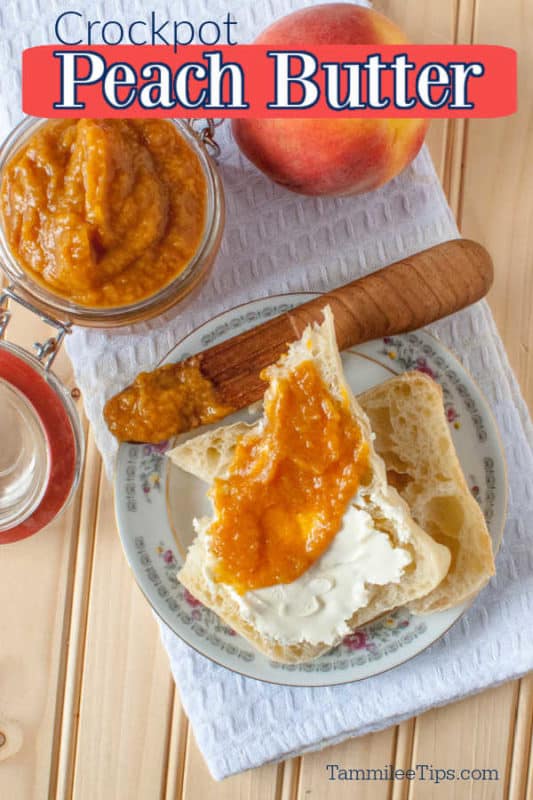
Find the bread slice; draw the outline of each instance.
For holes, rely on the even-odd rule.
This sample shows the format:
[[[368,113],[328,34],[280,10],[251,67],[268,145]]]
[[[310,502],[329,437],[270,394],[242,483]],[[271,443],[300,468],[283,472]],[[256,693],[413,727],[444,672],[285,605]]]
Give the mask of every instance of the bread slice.
[[[483,587],[494,573],[494,561],[491,540],[482,511],[468,488],[452,440],[443,404],[442,389],[433,379],[419,372],[407,372],[368,391],[358,398],[369,419],[375,435],[375,448],[386,464],[388,480],[406,501],[416,522],[439,543],[446,545],[452,556],[450,569],[446,577],[431,593],[410,603],[409,607],[418,614],[445,610],[471,598]]]
[[[291,345],[286,356],[268,370],[267,400],[275,392],[277,378],[285,376],[303,361],[313,359],[322,379],[334,397],[348,405],[369,448],[370,482],[360,487],[351,504],[370,515],[374,532],[385,533],[393,547],[407,550],[411,558],[399,581],[382,585],[372,583],[364,584],[367,594],[365,606],[352,608],[349,618],[341,621],[345,632],[332,642],[288,641],[261,632],[252,619],[244,617],[237,593],[231,586],[213,580],[210,568],[209,527],[212,520],[205,518],[195,522],[197,537],[189,549],[184,565],[178,574],[179,581],[196,597],[270,658],[283,662],[292,663],[313,659],[338,644],[344,634],[387,611],[428,594],[442,581],[449,568],[450,554],[446,547],[437,543],[414,522],[406,504],[394,488],[387,483],[385,464],[373,449],[370,423],[345,381],[336,342],[331,311],[328,306],[324,310],[324,324],[308,326],[300,340]],[[169,453],[171,459],[178,466],[210,484],[217,477],[225,477],[230,469],[235,446],[242,436],[261,425],[261,421],[252,425],[241,423],[218,428],[187,440]]]

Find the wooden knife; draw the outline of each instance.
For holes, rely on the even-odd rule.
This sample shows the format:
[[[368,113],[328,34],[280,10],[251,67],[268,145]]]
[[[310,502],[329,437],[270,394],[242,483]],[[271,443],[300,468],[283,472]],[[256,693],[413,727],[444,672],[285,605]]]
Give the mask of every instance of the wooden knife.
[[[222,417],[261,398],[267,386],[259,373],[287,351],[288,343],[299,339],[308,323],[322,321],[322,309],[328,304],[333,312],[338,345],[340,350],[374,339],[407,332],[423,327],[463,308],[484,297],[493,281],[492,261],[484,247],[472,240],[458,239],[449,241],[408,257],[346,285],[319,296],[275,318],[212,347],[181,363],[139,375],[137,380],[107,403],[104,415],[112,432],[121,440],[158,441]],[[196,413],[186,415],[171,412],[163,419],[168,408],[173,386],[179,386],[182,393],[191,369],[197,373],[220,410],[209,418]],[[152,431],[145,421],[152,415],[158,419]],[[203,390],[193,381],[195,396],[199,397]],[[121,418],[127,423],[123,427],[115,421]]]

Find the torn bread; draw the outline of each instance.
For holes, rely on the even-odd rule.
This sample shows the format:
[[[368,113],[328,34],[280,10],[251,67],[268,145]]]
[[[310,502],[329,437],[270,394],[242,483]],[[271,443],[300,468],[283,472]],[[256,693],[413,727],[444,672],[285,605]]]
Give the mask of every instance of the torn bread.
[[[302,575],[290,584],[268,587],[239,595],[232,586],[213,579],[213,557],[210,551],[209,530],[212,519],[204,518],[195,522],[197,534],[178,576],[181,583],[196,597],[270,658],[288,663],[312,660],[338,644],[346,634],[368,621],[391,609],[427,595],[442,581],[449,568],[450,554],[446,547],[437,543],[415,523],[405,502],[387,481],[385,465],[374,449],[369,421],[346,383],[336,343],[331,311],[328,306],[324,311],[324,324],[307,327],[300,341],[290,345],[287,355],[268,370],[269,387],[265,396],[266,401],[276,392],[277,379],[288,375],[302,362],[312,360],[329,392],[341,403],[347,404],[362,433],[363,439],[369,450],[369,479],[358,490],[346,512],[343,525],[323,555]],[[261,430],[261,421],[253,424],[240,423],[218,428],[187,440],[168,453],[174,464],[210,484],[215,478],[229,475],[236,444],[247,434]],[[393,580],[384,581],[372,575],[380,569],[372,569],[357,600],[352,597],[351,586],[359,565],[356,535],[377,555],[381,551],[386,561],[400,565]],[[277,620],[272,598],[284,595],[284,608],[306,596],[310,584],[325,586],[323,566],[332,569],[331,561],[340,572],[333,582],[335,588],[318,598],[319,610],[313,620],[313,613],[301,608],[294,618]],[[331,615],[338,614],[324,639],[317,638],[325,616],[331,624]],[[353,518],[356,522],[353,537],[347,521]]]
[[[452,440],[443,404],[442,389],[433,379],[419,372],[407,372],[372,389],[358,398],[369,419],[376,438],[373,444],[386,465],[388,479],[406,501],[416,522],[439,543],[446,545],[452,554],[451,567],[446,577],[431,593],[410,603],[410,608],[417,613],[427,613],[445,610],[471,598],[483,587],[494,573],[494,560],[491,540],[482,511],[470,491],[463,474]]]

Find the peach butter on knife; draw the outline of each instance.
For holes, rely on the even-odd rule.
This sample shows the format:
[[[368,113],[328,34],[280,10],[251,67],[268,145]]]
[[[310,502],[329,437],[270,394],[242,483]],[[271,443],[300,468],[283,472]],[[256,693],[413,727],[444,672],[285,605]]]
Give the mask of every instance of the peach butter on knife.
[[[298,339],[308,324],[321,320],[323,308],[329,304],[333,313],[338,346],[340,350],[374,339],[415,330],[461,309],[482,298],[492,283],[493,271],[491,257],[480,244],[465,238],[446,242],[406,258],[356,281],[322,295],[252,329],[220,343],[180,363],[164,365],[149,373],[141,373],[133,384],[109,400],[103,414],[112,433],[121,441],[159,442],[207,423],[214,422],[234,411],[262,398],[266,385],[261,377],[262,370],[277,361],[286,351],[289,343]]]

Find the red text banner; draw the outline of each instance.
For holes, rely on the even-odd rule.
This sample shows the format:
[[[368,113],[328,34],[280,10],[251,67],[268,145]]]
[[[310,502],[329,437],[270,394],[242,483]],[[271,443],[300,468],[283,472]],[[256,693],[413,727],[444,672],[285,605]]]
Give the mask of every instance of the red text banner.
[[[26,49],[23,54],[23,111],[36,117],[166,117],[199,118],[208,116],[244,118],[289,117],[329,118],[340,117],[502,117],[516,112],[516,51],[493,45],[319,46],[304,50],[252,45],[209,47],[193,45],[179,47],[118,45],[69,47],[49,45]]]

